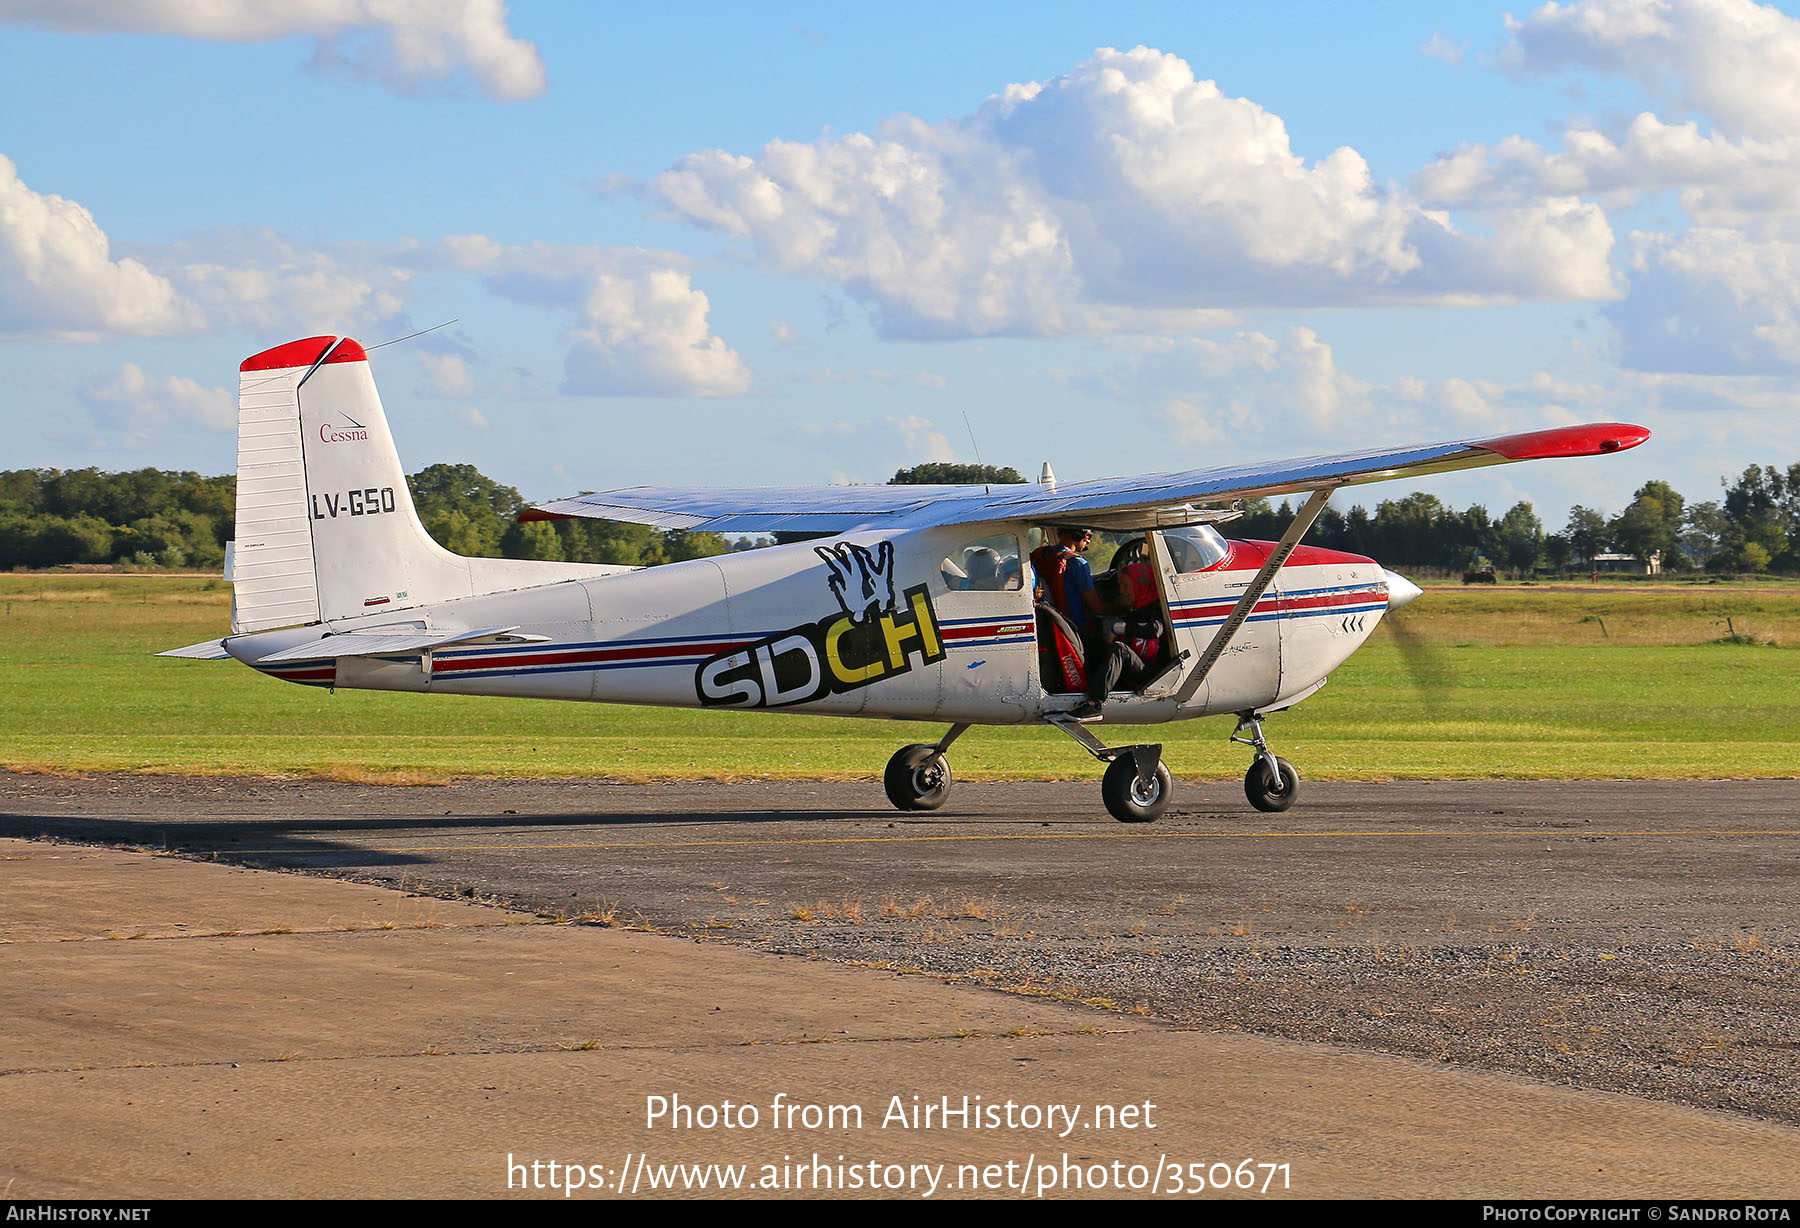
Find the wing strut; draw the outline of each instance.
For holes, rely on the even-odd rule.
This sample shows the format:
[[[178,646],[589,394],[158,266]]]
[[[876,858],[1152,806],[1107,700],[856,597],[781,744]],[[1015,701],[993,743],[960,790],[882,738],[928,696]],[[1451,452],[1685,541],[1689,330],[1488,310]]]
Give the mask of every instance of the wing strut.
[[[1314,490],[1216,634],[1205,652],[1190,672],[1176,696],[1177,705],[1190,701],[1239,628],[1254,609],[1279,569],[1283,566],[1302,537],[1312,527],[1336,487],[1327,485]]]

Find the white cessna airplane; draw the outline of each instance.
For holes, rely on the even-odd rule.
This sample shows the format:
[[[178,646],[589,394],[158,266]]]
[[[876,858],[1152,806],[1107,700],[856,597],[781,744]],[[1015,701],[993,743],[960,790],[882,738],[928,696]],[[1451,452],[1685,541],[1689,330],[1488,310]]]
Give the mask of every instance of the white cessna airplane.
[[[1105,746],[1092,730],[1236,713],[1232,740],[1254,748],[1245,793],[1259,810],[1284,811],[1297,794],[1297,773],[1265,745],[1260,719],[1309,697],[1371,634],[1384,614],[1420,591],[1370,558],[1297,544],[1338,487],[1530,459],[1597,455],[1637,446],[1650,434],[1639,426],[1606,423],[1324,457],[1061,484],[767,488],[626,488],[543,504],[521,518],[592,517],[683,530],[807,533],[808,541],[649,568],[459,557],[438,546],[419,524],[364,350],[355,340],[324,335],[273,348],[242,363],[235,541],[226,567],[234,588],[230,635],[160,655],[238,660],[272,677],[318,686],[783,711],[949,723],[939,740],[901,747],[885,769],[886,794],[900,810],[935,810],[951,790],[947,749],[971,725],[1050,723],[1107,764],[1102,790],[1107,809],[1120,821],[1152,821],[1167,807],[1172,785],[1158,745]],[[1082,714],[1083,642],[1053,609],[1034,602],[1028,558],[1034,528],[1074,524],[1135,536],[1097,581],[1102,592],[1127,560],[1148,562],[1164,634],[1135,689],[1111,693],[1098,716]],[[1244,497],[1309,495],[1279,543],[1224,540],[1215,529]]]

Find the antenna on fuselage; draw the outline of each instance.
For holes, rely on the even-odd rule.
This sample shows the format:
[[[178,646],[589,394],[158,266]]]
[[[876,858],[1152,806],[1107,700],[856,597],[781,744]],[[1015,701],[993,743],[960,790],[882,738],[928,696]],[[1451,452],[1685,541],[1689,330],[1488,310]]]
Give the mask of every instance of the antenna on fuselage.
[[[965,427],[970,438],[972,447],[976,456],[978,465],[985,467],[985,465],[976,440],[969,417],[965,410],[961,413],[965,422]]]
[[[976,456],[978,466],[985,469],[985,463],[980,452],[967,411],[962,411],[966,429],[970,438],[972,447]],[[987,493],[991,494],[991,484],[985,487]]]

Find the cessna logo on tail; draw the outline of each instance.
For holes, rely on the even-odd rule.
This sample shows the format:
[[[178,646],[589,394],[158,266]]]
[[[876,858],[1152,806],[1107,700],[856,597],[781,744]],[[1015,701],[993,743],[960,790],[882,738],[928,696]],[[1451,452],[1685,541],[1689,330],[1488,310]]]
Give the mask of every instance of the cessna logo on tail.
[[[865,619],[841,612],[712,657],[700,664],[695,677],[699,701],[706,706],[783,707],[851,691],[912,671],[915,659],[924,666],[943,660],[946,654],[927,587],[922,585],[906,590],[903,602],[893,609],[869,609]]]
[[[329,443],[355,441],[367,441],[369,437],[367,428],[344,415],[344,424],[322,423],[319,429],[319,437],[322,443]]]

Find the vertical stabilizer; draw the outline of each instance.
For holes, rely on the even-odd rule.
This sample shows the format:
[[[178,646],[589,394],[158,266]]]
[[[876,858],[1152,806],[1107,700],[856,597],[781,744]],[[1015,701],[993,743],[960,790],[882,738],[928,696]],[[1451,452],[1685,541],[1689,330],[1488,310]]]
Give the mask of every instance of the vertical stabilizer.
[[[347,338],[336,341],[297,382],[299,436],[304,465],[306,497],[303,513],[310,528],[320,617],[327,622],[376,614],[473,595],[472,561],[439,547],[419,521],[365,353],[359,343]]]
[[[356,340],[326,336],[292,342],[247,359],[241,366],[236,538],[233,555],[234,633],[386,615],[439,602],[572,579],[610,575],[631,569],[604,565],[465,558],[439,547],[419,521],[365,353]]]

